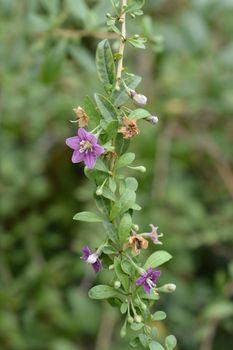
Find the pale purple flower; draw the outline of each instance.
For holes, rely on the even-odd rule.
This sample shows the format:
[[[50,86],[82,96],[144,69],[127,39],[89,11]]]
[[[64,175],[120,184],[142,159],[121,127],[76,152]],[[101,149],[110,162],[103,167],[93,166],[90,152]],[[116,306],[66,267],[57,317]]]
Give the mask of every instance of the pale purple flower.
[[[92,168],[94,167],[96,162],[96,158],[101,155],[104,151],[104,148],[97,143],[97,139],[95,135],[92,134],[87,132],[84,128],[79,128],[77,134],[77,136],[71,137],[66,139],[66,143],[70,148],[74,150],[72,157],[72,162],[74,163],[78,163],[82,161],[83,161],[88,168]]]
[[[99,254],[97,252],[92,254],[88,246],[84,246],[82,250],[83,254],[84,255],[79,258],[81,259],[92,265],[93,268],[96,273],[100,271],[102,265],[99,259]]]
[[[144,290],[147,293],[145,294],[150,294],[151,289],[155,288],[156,286],[157,279],[160,277],[161,273],[160,271],[155,271],[151,268],[149,268],[147,272],[146,272],[139,278],[135,282],[137,286],[143,286]]]
[[[161,244],[163,243],[159,240],[160,239],[158,238],[163,236],[162,232],[161,234],[158,234],[158,226],[156,227],[152,224],[150,224],[151,230],[151,232],[147,234],[147,237],[151,239],[152,240],[154,244]]]
[[[133,100],[135,104],[142,107],[146,105],[147,101],[147,97],[145,95],[139,94],[135,91],[134,90],[130,90],[130,96]]]

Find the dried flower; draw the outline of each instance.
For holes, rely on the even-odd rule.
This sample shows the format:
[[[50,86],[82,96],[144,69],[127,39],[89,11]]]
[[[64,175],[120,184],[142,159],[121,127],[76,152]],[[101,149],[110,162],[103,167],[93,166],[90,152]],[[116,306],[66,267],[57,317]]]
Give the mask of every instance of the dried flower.
[[[130,96],[133,100],[134,103],[138,106],[142,107],[146,105],[147,101],[147,97],[144,95],[136,93],[136,91],[132,90],[130,90]]]
[[[152,224],[150,224],[151,230],[151,232],[147,233],[141,233],[142,238],[143,237],[150,238],[153,242],[155,244],[162,244],[162,243],[159,239],[159,237],[162,237],[164,233],[158,234],[157,229],[158,231],[158,227],[156,227]]]
[[[123,119],[123,126],[122,126],[118,129],[118,133],[120,133],[122,134],[124,139],[128,139],[134,136],[139,134],[140,131],[139,130],[137,126],[137,124],[135,120],[130,120],[128,117],[124,116]]]
[[[80,128],[86,127],[88,125],[89,119],[89,118],[86,113],[82,107],[78,106],[78,107],[73,109],[74,113],[76,114],[78,123]]]
[[[99,254],[97,252],[92,254],[88,246],[84,246],[82,250],[84,255],[79,258],[81,259],[92,265],[93,268],[96,273],[100,271],[102,265],[99,259]]]
[[[136,280],[136,284],[137,286],[141,286],[142,285],[144,289],[147,294],[150,294],[151,289],[154,289],[156,286],[157,279],[160,277],[161,273],[160,271],[155,271],[151,268],[149,268],[148,271],[143,274],[140,278]]]
[[[127,246],[131,248],[132,249],[132,253],[134,256],[139,254],[142,249],[147,249],[148,247],[148,241],[143,237],[139,235],[137,235],[134,231],[134,235],[129,237],[128,244]]]
[[[104,151],[104,148],[97,143],[97,140],[95,136],[89,133],[85,130],[85,129],[82,128],[78,129],[78,131],[77,136],[71,137],[66,139],[66,143],[70,148],[74,150],[72,157],[72,162],[74,163],[78,163],[82,161],[84,161],[85,165],[90,169],[94,167],[96,162],[96,158],[101,155]]]

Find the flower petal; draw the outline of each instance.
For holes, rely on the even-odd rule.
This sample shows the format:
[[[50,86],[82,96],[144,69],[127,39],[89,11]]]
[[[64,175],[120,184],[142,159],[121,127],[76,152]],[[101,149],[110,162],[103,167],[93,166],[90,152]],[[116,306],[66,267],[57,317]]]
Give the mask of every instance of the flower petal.
[[[74,137],[67,138],[66,141],[66,146],[67,144],[70,148],[75,150],[79,148],[79,146],[80,140],[78,136],[74,136]]]
[[[83,159],[86,166],[91,169],[95,166],[96,161],[96,157],[92,152],[88,152],[83,154]]]
[[[94,144],[93,153],[97,156],[98,156],[102,154],[103,152],[104,154],[105,149],[101,146],[97,144],[95,146]]]
[[[72,162],[74,163],[78,163],[82,161],[83,161],[84,156],[83,154],[78,151],[80,150],[74,150],[72,157]]]
[[[139,286],[144,284],[146,280],[147,276],[147,274],[144,275],[137,279],[135,283],[137,283],[135,284]]]
[[[78,135],[81,140],[88,140],[88,136],[89,136],[88,132],[83,128],[79,128],[78,131]]]
[[[84,255],[79,258],[86,261],[91,253],[91,252],[88,246],[84,246],[82,250],[83,254]]]
[[[151,288],[146,282],[143,286],[144,290],[146,293],[146,294],[150,294]]]
[[[98,273],[100,270],[102,265],[101,264],[100,260],[99,259],[93,264],[92,265],[92,266],[95,272]]]

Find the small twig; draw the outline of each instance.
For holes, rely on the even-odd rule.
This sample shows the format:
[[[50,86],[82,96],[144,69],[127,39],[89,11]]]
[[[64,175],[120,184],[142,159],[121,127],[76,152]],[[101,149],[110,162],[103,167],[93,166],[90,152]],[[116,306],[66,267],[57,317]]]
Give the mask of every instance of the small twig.
[[[127,0],[122,0],[122,12],[121,16],[119,20],[121,23],[121,35],[122,35],[120,43],[119,52],[120,57],[118,61],[116,78],[117,84],[118,84],[121,78],[122,73],[123,69],[123,58],[125,46],[126,38],[126,15],[124,10],[127,5]]]
[[[64,29],[58,28],[46,33],[47,34],[54,36],[62,37],[68,39],[76,39],[84,37],[91,37],[99,39],[107,39],[105,38],[111,39],[115,39],[119,38],[119,35],[117,33],[100,31],[96,31],[80,30]]]

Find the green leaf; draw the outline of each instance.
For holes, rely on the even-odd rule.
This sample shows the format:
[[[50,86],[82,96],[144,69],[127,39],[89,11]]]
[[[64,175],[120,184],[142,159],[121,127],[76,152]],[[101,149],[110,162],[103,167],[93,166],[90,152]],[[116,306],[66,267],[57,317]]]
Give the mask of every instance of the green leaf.
[[[147,259],[145,264],[144,265],[144,269],[148,270],[146,269],[150,268],[148,267],[155,268],[163,264],[171,259],[173,257],[168,252],[160,250],[155,252]]]
[[[138,182],[135,178],[131,177],[128,177],[125,179],[126,187],[134,191],[136,191],[138,187]]]
[[[76,214],[73,218],[75,220],[90,222],[103,222],[104,220],[103,218],[92,212],[86,211],[82,211],[84,212],[80,212]]]
[[[119,122],[116,120],[111,121],[109,124],[108,124],[106,129],[105,132],[106,137],[106,141],[111,140],[116,136],[119,126]]]
[[[145,43],[147,41],[146,38],[128,38],[127,41],[134,47],[144,49],[146,48]]]
[[[127,312],[128,308],[128,303],[126,302],[124,302],[121,304],[120,311],[123,315],[124,314]]]
[[[98,285],[96,286],[95,286],[89,290],[88,294],[91,299],[96,299],[96,300],[112,298],[116,297],[120,297],[121,298],[122,296],[118,291],[110,286],[106,285]]]
[[[144,325],[143,323],[132,323],[130,327],[132,330],[137,331],[141,329]]]
[[[132,163],[135,158],[135,154],[131,152],[127,153],[126,153],[119,157],[116,161],[115,166],[115,170],[119,169],[120,168],[124,167]]]
[[[109,100],[104,96],[99,94],[95,94],[95,100],[99,110],[104,119],[107,123],[110,123],[113,119],[118,120],[117,116],[117,112],[110,100]]]
[[[123,271],[121,267],[121,262],[119,258],[115,257],[114,260],[114,264],[115,272],[117,276],[117,277],[126,291],[128,291],[129,283],[129,278]]]
[[[157,321],[164,320],[166,317],[166,313],[162,311],[158,311],[154,313],[151,318],[153,321]]]
[[[109,177],[109,187],[112,192],[115,193],[116,189],[117,189],[117,185],[115,181],[112,177]]]
[[[129,114],[128,118],[132,120],[137,120],[145,118],[150,116],[151,114],[151,113],[144,109],[138,108],[140,109],[137,109],[133,111]]]
[[[154,340],[150,342],[149,345],[149,349],[152,350],[164,350],[164,348],[161,344],[156,341],[155,342]]]
[[[165,343],[167,350],[172,350],[176,347],[177,343],[176,337],[174,335],[170,335],[165,338]]]
[[[97,72],[100,80],[104,85],[108,84],[112,85],[114,83],[115,79],[115,64],[110,45],[107,39],[105,39],[98,44],[96,54],[96,60]]]
[[[119,238],[121,245],[123,245],[126,241],[129,234],[131,230],[132,223],[132,219],[130,214],[126,213],[125,213],[122,218],[120,222],[118,230]]]
[[[144,6],[145,2],[145,0],[129,0],[128,3],[128,5],[125,11],[126,13],[130,12],[134,12],[139,10]]]
[[[120,155],[126,152],[130,144],[130,140],[128,139],[124,139],[121,134],[117,134],[115,144],[115,148],[116,152]]]
[[[104,221],[103,225],[105,229],[106,230],[108,235],[112,242],[114,242],[117,246],[119,243],[119,241],[117,231],[114,225],[108,222],[109,221]]]
[[[124,104],[129,98],[129,96],[123,84],[121,82],[120,87],[120,91],[114,90],[111,96],[111,100],[114,105],[114,106],[118,107]],[[130,75],[130,76],[125,79],[124,78],[125,83],[130,89],[134,89],[138,86],[141,81],[141,77],[134,75]]]
[[[92,129],[93,129],[99,125],[101,117],[97,110],[95,103],[92,100],[89,96],[86,96],[84,99],[84,109],[89,118],[89,128]]]
[[[109,170],[107,166],[104,162],[104,161],[99,158],[97,158],[96,163],[94,169],[105,173],[109,174]]]
[[[127,188],[120,198],[118,202],[113,205],[110,214],[110,220],[112,220],[117,216],[120,214],[122,214],[129,210],[131,208],[132,208],[135,203],[136,197],[136,196],[135,192]]]
[[[102,196],[114,202],[116,202],[116,200],[117,200],[115,195],[109,188],[105,187],[102,189]]]

